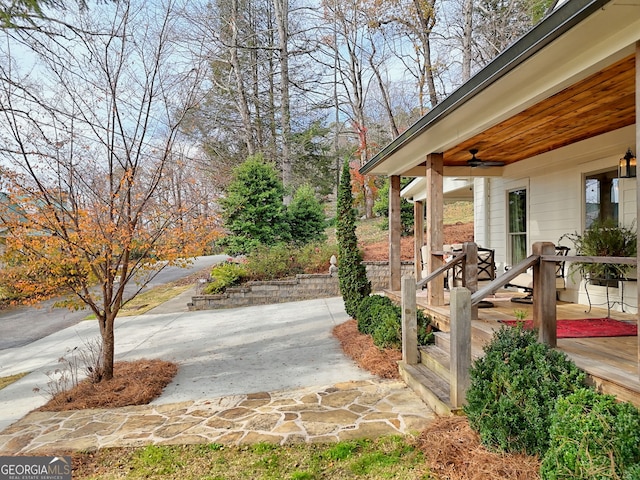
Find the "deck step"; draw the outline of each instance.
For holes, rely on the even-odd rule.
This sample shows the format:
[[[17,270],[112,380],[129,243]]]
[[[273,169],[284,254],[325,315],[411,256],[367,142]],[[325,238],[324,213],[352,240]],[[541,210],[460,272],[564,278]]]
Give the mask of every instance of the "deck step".
[[[571,352],[567,355],[575,364],[587,374],[587,382],[595,387],[600,392],[607,394],[615,395],[619,401],[630,402],[640,409],[640,382],[636,372],[632,373],[621,369],[611,369],[607,365],[593,359],[586,355]]]
[[[436,345],[429,345],[425,346],[419,347],[420,355],[420,363],[444,380],[448,382],[450,374],[450,357],[449,352]]]
[[[500,324],[497,325],[496,322],[489,323],[485,321],[479,320],[472,322],[472,339],[478,341],[482,345],[489,343],[493,338],[494,332],[498,329]]]
[[[448,352],[449,351],[450,341],[450,337],[448,332],[435,331],[434,333],[434,337],[435,345],[440,348],[444,349]]]
[[[471,332],[472,339],[472,343],[481,348],[492,340],[495,329],[489,324],[485,322],[481,321],[477,321],[472,323]],[[434,334],[436,338],[436,343],[440,334],[446,335],[447,343],[448,341],[449,332],[440,331],[436,331]]]
[[[400,375],[406,384],[430,407],[439,415],[446,416],[450,415],[455,411],[451,407],[450,402],[449,383],[445,381],[434,373],[428,370],[425,366],[420,364],[414,365],[409,365],[402,361],[398,363]]]
[[[445,352],[448,357],[450,354],[450,340],[449,333],[441,332],[434,332],[435,346],[436,346]],[[472,349],[471,353],[472,357],[472,360],[482,357],[485,354],[483,349],[484,343],[478,341],[472,338],[472,342],[471,345]]]

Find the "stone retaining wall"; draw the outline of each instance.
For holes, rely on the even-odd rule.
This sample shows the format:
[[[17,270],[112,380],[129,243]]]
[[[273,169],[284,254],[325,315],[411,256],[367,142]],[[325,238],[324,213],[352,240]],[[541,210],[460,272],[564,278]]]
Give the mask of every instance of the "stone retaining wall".
[[[367,272],[367,276],[372,285],[372,291],[376,292],[389,288],[390,276],[388,262],[384,261],[378,261],[376,262],[364,262]],[[401,265],[401,276],[414,276],[413,262],[403,261]]]
[[[197,295],[192,297],[192,302],[188,304],[189,310],[193,311],[269,304],[338,296],[340,295],[338,277],[327,274],[303,274],[289,280],[259,281],[249,282],[239,287],[228,288],[225,293],[212,295]],[[389,282],[389,273],[388,262],[365,262],[368,277],[372,284],[372,291],[378,291],[388,288]],[[413,262],[402,262],[402,275],[413,275]]]
[[[339,290],[338,277],[327,274],[320,274],[308,275],[304,274],[290,280],[256,281],[246,283],[239,287],[228,288],[223,294],[205,295],[199,295],[192,297],[192,302],[188,304],[189,310],[201,310],[238,307],[254,305],[261,305],[327,297],[339,296]]]

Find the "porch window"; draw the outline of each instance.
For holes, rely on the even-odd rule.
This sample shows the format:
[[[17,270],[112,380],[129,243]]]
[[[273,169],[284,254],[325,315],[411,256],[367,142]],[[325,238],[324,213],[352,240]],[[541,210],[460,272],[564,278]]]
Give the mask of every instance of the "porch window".
[[[595,220],[614,220],[617,224],[619,208],[618,185],[617,170],[612,170],[595,174],[590,174],[585,177],[585,229],[589,228]]]
[[[525,258],[527,253],[527,206],[526,189],[519,189],[508,192],[508,235],[509,249],[508,254],[511,265],[514,265]]]

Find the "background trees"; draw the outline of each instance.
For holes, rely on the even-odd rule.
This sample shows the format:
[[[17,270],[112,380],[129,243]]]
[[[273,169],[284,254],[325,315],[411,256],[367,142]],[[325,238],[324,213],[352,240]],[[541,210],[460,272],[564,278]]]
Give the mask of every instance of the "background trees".
[[[414,205],[404,198],[401,198],[400,208],[402,235],[412,235],[414,226]],[[389,180],[385,179],[383,186],[379,189],[379,196],[374,206],[374,210],[376,214],[387,219],[384,225],[385,229],[389,228],[388,216],[389,208]],[[410,178],[402,177],[401,180],[401,188],[403,188],[409,184],[411,180]]]
[[[207,97],[190,116],[189,132],[201,145],[216,175],[215,182],[220,189],[229,182],[231,169],[250,155],[260,154],[279,169],[287,203],[289,189],[309,182],[319,194],[329,184],[333,192],[337,192],[337,179],[345,149],[362,165],[381,147],[407,128],[541,18],[551,0],[387,0],[380,2],[369,0],[336,1],[332,0],[217,0],[209,3],[190,2],[185,14],[191,27],[189,35],[196,40],[207,39],[200,54],[208,66],[206,79]],[[371,180],[361,182],[365,192],[361,209],[367,217],[372,216],[377,191]],[[305,149],[310,134],[320,148],[311,154]],[[323,168],[313,168],[319,161]]]
[[[216,0],[212,2],[188,2],[172,10],[184,27],[177,37],[189,51],[181,62],[199,62],[200,85],[206,94],[187,115],[180,128],[203,153],[200,166],[214,188],[223,189],[230,180],[232,168],[257,153],[278,167],[284,186],[291,191],[306,182],[325,193],[327,184],[336,193],[343,149],[347,147],[361,164],[490,60],[542,17],[552,0],[399,0],[338,2],[334,0]],[[63,4],[55,0],[2,3],[3,13],[14,12],[17,21],[30,23],[45,17],[51,19]],[[362,207],[364,215],[372,216],[377,191],[364,181],[366,193]],[[321,148],[308,155],[305,143],[311,133]],[[92,8],[92,3],[79,0],[66,8]],[[308,168],[321,158],[322,168]],[[129,34],[144,36],[145,29]],[[96,8],[104,8],[103,2],[97,2]]]

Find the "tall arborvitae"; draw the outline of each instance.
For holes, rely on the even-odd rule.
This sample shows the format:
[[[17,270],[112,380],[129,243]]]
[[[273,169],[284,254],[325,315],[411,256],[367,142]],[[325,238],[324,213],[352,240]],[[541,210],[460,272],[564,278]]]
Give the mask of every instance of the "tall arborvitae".
[[[355,316],[358,307],[363,298],[369,295],[371,291],[371,285],[367,278],[362,256],[358,248],[355,230],[356,215],[353,206],[353,200],[348,159],[344,163],[338,191],[337,206],[336,231],[338,246],[338,261],[339,267],[338,272],[340,289],[345,305],[346,312],[351,316]]]

